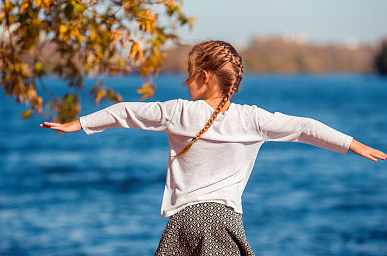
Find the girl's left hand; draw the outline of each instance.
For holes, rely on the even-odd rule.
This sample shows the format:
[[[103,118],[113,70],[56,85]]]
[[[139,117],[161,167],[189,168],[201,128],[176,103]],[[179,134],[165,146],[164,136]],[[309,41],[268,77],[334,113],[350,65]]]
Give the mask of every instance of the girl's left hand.
[[[350,145],[349,150],[359,155],[369,159],[376,162],[377,160],[378,159],[385,160],[387,159],[387,155],[385,153],[378,150],[372,148],[357,141],[353,139]]]
[[[82,127],[79,120],[75,120],[75,121],[68,123],[63,124],[51,122],[45,122],[42,124],[40,124],[40,127],[47,128],[60,131],[63,132],[74,132],[78,131],[82,129]]]

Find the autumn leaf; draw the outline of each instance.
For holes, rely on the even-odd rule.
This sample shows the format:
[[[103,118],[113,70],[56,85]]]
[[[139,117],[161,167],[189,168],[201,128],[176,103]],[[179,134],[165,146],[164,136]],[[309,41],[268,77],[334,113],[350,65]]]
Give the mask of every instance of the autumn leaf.
[[[114,30],[112,33],[111,37],[112,41],[111,44],[115,44],[115,43],[120,36],[121,34],[119,30]]]
[[[91,25],[90,30],[90,37],[89,37],[91,41],[94,41],[96,37],[97,32],[97,28],[93,25]]]
[[[139,44],[137,43],[133,43],[131,49],[131,50],[128,56],[129,57],[136,53],[139,47]]]
[[[154,95],[155,85],[154,83],[150,82],[146,82],[144,83],[143,83],[142,87],[136,91],[137,93],[142,95],[140,99],[143,100],[153,96]]]
[[[30,3],[28,1],[24,0],[23,0],[19,8],[19,13],[23,13],[24,10],[28,7]]]
[[[95,104],[98,104],[96,105],[100,104],[101,100],[106,96],[106,94],[104,90],[99,90],[96,94],[96,95],[94,99]]]
[[[120,42],[123,47],[125,47],[125,38],[123,37],[121,37]]]
[[[25,111],[21,114],[21,118],[26,119],[30,118],[32,114],[32,110],[30,109],[29,109]]]

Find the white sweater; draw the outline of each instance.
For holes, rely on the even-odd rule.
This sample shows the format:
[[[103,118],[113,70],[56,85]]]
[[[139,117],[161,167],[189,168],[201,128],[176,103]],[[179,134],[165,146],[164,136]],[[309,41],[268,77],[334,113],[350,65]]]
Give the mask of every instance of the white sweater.
[[[242,213],[241,197],[255,162],[257,154],[262,144],[266,141],[298,142],[310,144],[337,152],[345,154],[349,148],[352,138],[312,119],[285,115],[277,112],[273,114],[255,106],[232,104],[227,111],[219,114],[210,128],[192,147],[186,154],[179,157],[171,157],[181,151],[203,127],[215,110],[204,101],[190,101],[178,99],[165,102],[155,102],[147,103],[131,102],[119,103],[89,115],[80,118],[81,125],[88,135],[103,131],[112,127],[136,128],[157,131],[163,131],[168,134],[170,155],[169,160],[165,188],[161,210],[161,216],[170,216],[187,206],[201,202],[219,202],[231,207],[237,212]]]

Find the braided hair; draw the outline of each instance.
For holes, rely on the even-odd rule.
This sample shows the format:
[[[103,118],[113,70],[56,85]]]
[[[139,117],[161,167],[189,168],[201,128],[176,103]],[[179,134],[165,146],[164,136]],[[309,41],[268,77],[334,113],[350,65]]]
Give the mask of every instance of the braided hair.
[[[243,66],[241,57],[231,44],[221,41],[205,41],[194,46],[189,54],[189,67],[191,67],[189,71],[190,75],[196,75],[203,71],[211,72],[217,77],[221,93],[223,97],[215,111],[205,125],[189,143],[176,155],[173,157],[177,157],[182,155],[189,151],[193,144],[209,129],[224,106],[237,91],[238,93],[239,86],[242,79]]]

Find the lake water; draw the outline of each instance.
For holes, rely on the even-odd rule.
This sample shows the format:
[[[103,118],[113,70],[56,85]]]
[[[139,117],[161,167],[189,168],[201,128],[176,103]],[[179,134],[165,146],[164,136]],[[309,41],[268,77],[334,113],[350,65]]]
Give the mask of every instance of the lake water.
[[[0,91],[0,255],[153,255],[168,219],[160,217],[160,209],[165,179],[168,153],[167,136],[161,133],[116,128],[91,136],[81,132],[57,136],[56,132],[38,127],[44,117],[35,116],[28,120],[18,118],[25,107],[16,104]],[[387,256],[387,162],[380,161],[376,163],[351,153],[344,155],[297,143],[266,143],[261,149],[243,197],[244,223],[248,240],[256,254],[271,256],[362,255]],[[234,102],[252,104],[273,112],[278,111],[288,114],[314,118],[373,147],[387,151],[387,79],[373,76],[348,74],[333,75],[246,75]],[[164,75],[156,79],[157,89],[154,100],[164,100],[189,97],[188,90],[179,86],[184,80],[184,76]],[[137,101],[139,97],[134,90],[140,86],[141,79],[136,77],[115,77],[102,79],[122,94],[127,101]],[[108,105],[95,106],[85,92],[82,96],[82,116]],[[46,78],[46,84],[56,92],[62,91],[63,83],[51,78]],[[85,88],[90,88],[97,79],[88,79]]]

